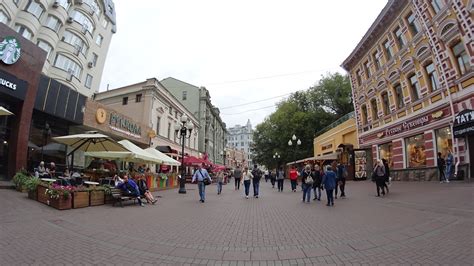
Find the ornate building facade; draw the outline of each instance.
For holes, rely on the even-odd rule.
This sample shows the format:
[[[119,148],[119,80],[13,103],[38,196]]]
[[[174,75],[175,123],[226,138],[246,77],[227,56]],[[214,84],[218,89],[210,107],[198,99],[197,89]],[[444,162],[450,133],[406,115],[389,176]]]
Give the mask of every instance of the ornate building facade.
[[[402,180],[437,179],[437,153],[444,158],[451,149],[458,164],[456,172],[458,178],[465,178],[473,172],[471,161],[474,160],[474,139],[472,135],[465,134],[456,137],[453,133],[453,124],[457,115],[466,109],[474,109],[474,77],[473,72],[474,54],[472,10],[473,0],[412,0],[390,0],[354,50],[342,65],[350,74],[360,147],[366,150],[368,155],[372,160],[386,158],[393,169],[393,178]]]
[[[42,73],[71,87],[80,93],[88,97],[99,90],[100,83],[106,57],[112,36],[116,31],[116,21],[114,3],[110,0],[6,0],[0,2],[0,22],[13,29],[25,38],[36,44],[47,53],[46,60],[43,66]]]
[[[249,119],[245,126],[237,125],[228,129],[227,142],[227,146],[233,149],[243,151],[246,156],[243,162],[246,166],[253,167],[251,146],[253,142],[253,131],[252,126]]]

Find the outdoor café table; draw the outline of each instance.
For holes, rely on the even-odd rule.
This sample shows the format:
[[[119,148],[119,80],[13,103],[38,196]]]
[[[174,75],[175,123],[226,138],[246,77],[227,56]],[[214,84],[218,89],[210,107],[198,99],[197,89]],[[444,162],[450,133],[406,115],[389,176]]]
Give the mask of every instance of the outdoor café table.
[[[82,182],[85,184],[95,186],[100,184],[97,182],[87,181]]]
[[[53,182],[58,181],[56,179],[46,178],[41,178],[42,181],[49,182]]]

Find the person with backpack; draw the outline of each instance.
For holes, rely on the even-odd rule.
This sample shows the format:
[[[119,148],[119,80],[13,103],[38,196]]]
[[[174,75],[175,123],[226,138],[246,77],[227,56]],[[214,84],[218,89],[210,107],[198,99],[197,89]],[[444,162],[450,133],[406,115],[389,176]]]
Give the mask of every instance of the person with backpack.
[[[193,184],[197,180],[199,193],[200,198],[200,202],[203,203],[205,202],[205,188],[206,184],[211,184],[212,180],[209,174],[206,169],[203,168],[204,162],[201,166],[200,164],[198,168],[195,172],[192,178],[192,180]]]
[[[285,172],[284,172],[282,167],[281,167],[277,170],[276,174],[276,178],[278,190],[280,192],[284,191],[283,190],[283,188],[285,176]]]
[[[385,167],[382,161],[381,160],[377,160],[377,163],[373,171],[373,178],[376,184],[377,192],[377,197],[380,197],[380,189],[382,190],[382,194],[384,197],[385,193],[384,187],[385,179]]]
[[[320,169],[320,166],[317,164],[316,163],[313,169],[312,168],[313,178],[314,180],[313,185],[314,195],[315,195],[313,200],[317,200],[320,201],[321,195],[322,177]]]
[[[241,179],[242,175],[242,171],[240,167],[240,165],[237,165],[236,169],[234,169],[233,178],[234,176],[235,182],[235,190],[239,190],[240,188]]]
[[[308,204],[310,202],[312,185],[313,185],[314,181],[314,177],[311,170],[311,166],[308,164],[307,164],[304,169],[304,170],[301,175],[302,184],[303,192],[303,196],[302,201],[305,202],[305,199]]]
[[[338,188],[338,186],[341,192],[340,198],[341,197],[345,197],[345,187],[347,172],[346,168],[343,163],[339,163],[337,166],[337,177],[336,181],[337,181],[335,189],[335,197],[337,200]]]
[[[252,172],[253,177],[252,182],[253,186],[254,196],[255,198],[259,198],[259,186],[260,180],[262,176],[262,171],[259,169],[257,164],[255,164],[253,169]]]
[[[445,161],[442,157],[442,156],[441,152],[438,152],[437,155],[437,163],[439,174],[440,183],[442,183],[446,181],[445,168]]]

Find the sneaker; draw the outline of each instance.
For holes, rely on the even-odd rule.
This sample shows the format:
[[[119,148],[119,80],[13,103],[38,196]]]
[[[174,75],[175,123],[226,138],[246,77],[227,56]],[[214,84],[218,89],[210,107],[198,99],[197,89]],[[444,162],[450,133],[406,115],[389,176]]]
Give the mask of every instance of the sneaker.
[[[254,197],[259,198],[258,194],[257,196]]]
[[[246,196],[246,200],[247,199],[250,197]]]
[[[451,181],[447,180],[446,179],[446,183],[449,183]]]
[[[145,204],[143,203],[140,204],[141,207],[145,207]]]
[[[316,196],[314,199],[313,197],[313,201],[316,201],[317,200]]]
[[[152,203],[154,206],[157,201],[156,198],[153,202],[152,200]]]

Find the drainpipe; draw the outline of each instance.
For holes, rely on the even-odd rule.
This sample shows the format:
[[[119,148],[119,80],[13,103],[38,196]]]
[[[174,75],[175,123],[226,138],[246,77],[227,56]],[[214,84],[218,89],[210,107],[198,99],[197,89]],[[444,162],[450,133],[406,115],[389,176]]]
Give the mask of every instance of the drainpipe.
[[[459,154],[459,148],[458,139],[454,137],[453,125],[455,116],[452,96],[444,69],[441,67],[437,70],[441,69],[441,75],[443,78],[444,82],[443,82],[448,94],[449,103],[451,111],[451,121],[450,125],[451,133],[452,143],[455,144],[456,152],[454,153],[456,158],[455,171],[454,176],[457,176],[458,166],[460,161]],[[428,37],[431,39],[430,35],[428,34],[429,30],[428,26],[425,20],[422,20],[422,15],[419,10],[417,4],[416,5],[417,0],[412,0],[412,2],[415,8],[415,12],[416,12],[424,27]],[[435,59],[437,62],[437,64],[441,66],[441,58],[437,49],[435,47],[431,50],[433,50],[435,55]]]

